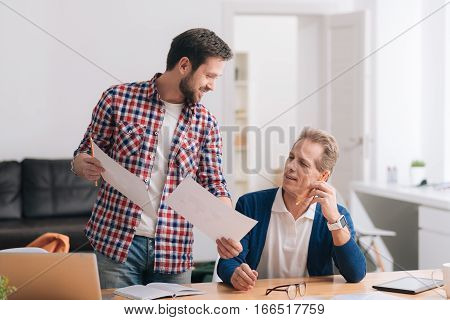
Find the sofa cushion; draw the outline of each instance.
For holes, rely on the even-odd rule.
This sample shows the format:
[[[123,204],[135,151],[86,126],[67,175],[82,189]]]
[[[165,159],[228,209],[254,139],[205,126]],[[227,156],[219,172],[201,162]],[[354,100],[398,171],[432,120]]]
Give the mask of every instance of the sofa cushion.
[[[15,161],[5,161],[0,163],[0,219],[12,219],[21,217],[22,207],[22,203],[20,191],[21,191],[21,167],[19,163]]]
[[[46,160],[26,159],[22,161],[22,189],[23,215],[28,218],[45,217],[71,216],[90,215],[97,193],[97,189],[93,184],[81,178],[74,175],[70,170],[70,160]]]

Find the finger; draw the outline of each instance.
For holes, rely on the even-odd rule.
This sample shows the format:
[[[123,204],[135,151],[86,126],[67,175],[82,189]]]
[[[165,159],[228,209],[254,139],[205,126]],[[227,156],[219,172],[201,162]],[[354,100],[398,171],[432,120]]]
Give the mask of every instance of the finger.
[[[233,256],[228,252],[219,239],[216,239],[216,240],[218,251],[222,258],[227,259]]]
[[[325,197],[331,196],[329,194],[323,191],[316,189],[312,189],[314,190],[310,193],[312,197],[313,196],[318,196],[322,198],[327,198]]]
[[[252,285],[256,279],[252,279],[247,273],[241,265],[241,268],[236,269],[238,273],[239,276],[244,280],[247,285]],[[251,269],[250,272],[253,278],[254,275],[251,273]]]
[[[232,281],[232,284],[234,288],[240,291],[247,291],[246,287],[240,284],[236,279],[235,277]]]
[[[239,290],[243,290],[247,287],[244,281],[239,277],[238,272],[238,268],[236,268],[233,274],[232,278],[232,282],[233,286]]]
[[[257,279],[257,278],[253,273],[251,269],[248,264],[241,264],[241,268],[252,281],[256,281]]]
[[[227,253],[227,254],[230,258],[233,257],[237,256],[239,253],[239,252],[231,247],[226,245],[226,241],[223,237],[222,239],[216,239],[219,241],[218,244],[219,245],[220,245],[223,251]]]
[[[256,270],[252,270],[252,271],[256,278],[257,279],[259,274],[258,273]]]
[[[241,290],[241,286],[236,280],[236,279],[234,272],[231,278],[231,283],[236,290]]]
[[[102,166],[101,162],[97,159],[93,157],[87,157],[89,158],[85,158],[84,161],[89,164],[93,165],[104,170],[104,168]]]
[[[240,286],[246,290],[250,287],[252,283],[247,282],[246,280],[242,278],[240,273],[238,273],[236,277],[236,281],[238,282]]]
[[[228,259],[230,258],[228,253],[224,251],[220,245],[219,244],[218,242],[217,248],[219,255],[222,259]]]
[[[333,191],[332,187],[326,182],[322,181],[316,181],[311,184],[312,187],[326,192],[328,193],[332,193]]]
[[[83,170],[83,174],[86,176],[91,175],[95,175],[100,176],[101,172],[97,169],[91,170],[93,169],[88,168],[84,168]]]
[[[238,250],[239,248],[240,247],[236,248],[234,247],[232,241],[234,242],[232,239],[230,242],[230,239],[226,239],[222,237],[221,240],[220,238],[222,244],[228,252],[234,256],[236,256],[238,255],[240,251]]]
[[[86,178],[90,179],[94,179],[96,180],[100,179],[100,175],[96,173],[94,174],[86,174]]]
[[[319,203],[322,205],[324,201],[324,199],[319,197],[315,197],[311,202],[312,203],[310,204]]]
[[[100,174],[101,172],[101,170],[97,167],[90,165],[88,165],[90,166],[84,169],[86,170],[83,170],[87,173],[85,174],[92,174],[90,175],[96,174]]]
[[[227,244],[228,244],[239,253],[243,250],[242,245],[241,243],[230,238],[227,240]]]

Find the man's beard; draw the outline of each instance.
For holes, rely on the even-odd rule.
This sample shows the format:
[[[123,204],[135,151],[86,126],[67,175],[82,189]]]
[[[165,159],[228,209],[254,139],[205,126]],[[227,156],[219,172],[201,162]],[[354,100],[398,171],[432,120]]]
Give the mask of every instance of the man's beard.
[[[179,88],[185,99],[185,102],[189,104],[198,102],[195,98],[195,94],[194,90],[190,85],[189,83],[192,78],[192,72],[182,79],[181,80],[179,84]]]

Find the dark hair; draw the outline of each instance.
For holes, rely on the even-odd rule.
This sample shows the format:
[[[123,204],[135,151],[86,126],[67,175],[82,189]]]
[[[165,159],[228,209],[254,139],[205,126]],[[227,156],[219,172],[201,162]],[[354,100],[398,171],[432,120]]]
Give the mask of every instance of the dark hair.
[[[231,59],[233,55],[232,51],[226,43],[211,30],[200,28],[188,30],[175,37],[172,42],[167,58],[166,70],[172,70],[182,57],[187,57],[190,61],[192,65],[192,70],[194,71],[210,57],[219,57],[226,61]]]

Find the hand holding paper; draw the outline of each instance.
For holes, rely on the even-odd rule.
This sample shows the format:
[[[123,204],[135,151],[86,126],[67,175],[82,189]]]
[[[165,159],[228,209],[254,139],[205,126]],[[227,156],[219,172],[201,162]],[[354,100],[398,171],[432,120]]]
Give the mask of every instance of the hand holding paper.
[[[130,172],[108,156],[93,142],[93,148],[95,153],[95,157],[101,162],[102,166],[105,170],[101,175],[106,181],[141,208],[146,213],[156,217],[156,214],[151,204],[150,198],[145,183],[138,177]]]
[[[257,221],[247,217],[229,207],[222,202],[188,176],[184,179],[173,193],[168,197],[167,204],[179,214],[183,216],[191,223],[213,240],[220,239],[223,237],[239,241],[256,225]]]

